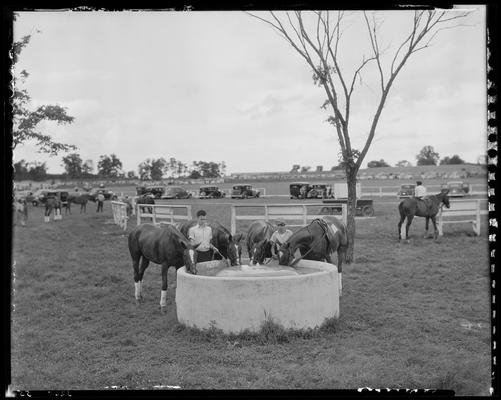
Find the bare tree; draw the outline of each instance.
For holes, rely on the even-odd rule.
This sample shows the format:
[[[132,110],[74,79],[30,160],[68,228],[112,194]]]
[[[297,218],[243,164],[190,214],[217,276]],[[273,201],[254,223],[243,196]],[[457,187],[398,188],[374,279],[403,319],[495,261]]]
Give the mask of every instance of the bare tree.
[[[352,262],[354,249],[356,192],[357,174],[373,140],[381,114],[391,88],[397,76],[413,54],[428,47],[433,39],[439,31],[457,26],[454,21],[466,17],[468,12],[451,15],[444,11],[418,10],[413,13],[409,34],[402,38],[396,50],[389,56],[391,61],[389,68],[381,61],[387,49],[383,49],[379,36],[380,26],[374,15],[370,16],[364,10],[362,14],[371,51],[370,56],[361,55],[361,60],[352,72],[344,71],[340,67],[343,56],[339,50],[339,45],[343,34],[342,25],[346,12],[313,11],[311,22],[301,11],[287,12],[279,16],[274,12],[270,12],[270,18],[265,18],[251,13],[247,13],[275,28],[286,41],[306,62],[313,71],[314,83],[324,89],[327,98],[321,108],[332,110],[328,120],[335,128],[339,143],[348,186],[348,209],[347,228],[349,245],[346,257],[346,263]],[[352,147],[349,128],[352,97],[356,81],[361,78],[362,71],[369,63],[377,67],[379,96],[364,146],[361,151]]]

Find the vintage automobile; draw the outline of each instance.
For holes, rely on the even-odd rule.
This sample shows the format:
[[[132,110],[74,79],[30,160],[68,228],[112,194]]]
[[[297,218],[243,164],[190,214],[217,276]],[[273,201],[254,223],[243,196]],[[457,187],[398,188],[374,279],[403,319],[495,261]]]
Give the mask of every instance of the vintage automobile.
[[[98,194],[102,193],[104,196],[105,200],[116,200],[118,197],[115,193],[107,189],[103,188],[92,188],[88,193],[89,200],[96,202]]]
[[[402,184],[397,194],[398,199],[413,197],[415,192],[415,184]]]
[[[138,186],[136,187],[136,191],[138,196],[148,195],[152,195],[153,198],[157,198],[157,199],[161,198],[163,194],[164,194],[166,189],[165,186],[158,185],[156,186]]]
[[[32,205],[45,204],[46,202],[48,197],[54,196],[55,197],[62,202],[66,202],[69,195],[68,191],[57,190],[51,189],[47,189],[45,190],[40,190],[37,194],[37,198],[33,201]]]
[[[164,193],[161,197],[161,199],[188,199],[192,197],[191,193],[187,192],[183,187],[179,186],[167,186]]]
[[[26,200],[27,203],[36,206],[38,203],[38,199],[31,190],[23,190],[21,191],[16,191],[15,194],[15,199],[22,199]]]
[[[244,184],[240,184],[242,185],[234,185],[231,192],[231,198],[234,199],[259,198],[260,196],[260,192],[252,188],[252,185]]]
[[[294,182],[289,185],[290,198],[293,199],[305,199],[308,193],[311,189],[311,184],[307,182]]]
[[[463,182],[464,181],[451,181],[449,182],[448,182],[444,185],[442,185],[442,189],[448,189],[449,191],[448,196],[451,197],[462,197],[466,195],[471,195],[472,190],[471,189],[471,185]]]
[[[332,197],[332,187],[330,184],[318,183],[316,184],[312,184],[310,189],[307,194],[306,198],[328,198]]]
[[[328,198],[332,197],[332,186],[329,184],[319,183],[311,184],[307,182],[295,182],[290,184],[289,189],[291,199],[321,198]]]
[[[216,198],[220,198],[225,197],[226,193],[222,192],[217,186],[201,186],[199,189],[199,198],[201,199]]]

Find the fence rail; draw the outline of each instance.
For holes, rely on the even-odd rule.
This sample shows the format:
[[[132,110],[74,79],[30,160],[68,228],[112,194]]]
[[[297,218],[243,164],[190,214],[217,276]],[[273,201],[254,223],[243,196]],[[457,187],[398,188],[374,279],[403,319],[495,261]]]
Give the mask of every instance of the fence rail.
[[[127,204],[123,202],[117,201],[112,201],[111,203],[113,215],[114,223],[118,225],[123,229],[126,230],[127,228],[127,223],[128,219],[127,212]]]
[[[180,220],[192,220],[192,209],[191,205],[166,205],[144,204],[137,204],[136,215],[137,213],[137,223],[138,225],[144,222],[151,222],[156,225],[159,225],[163,223],[172,224]],[[185,214],[176,214],[174,210],[184,210]]]
[[[255,204],[233,205],[231,207],[231,233],[235,235],[238,221],[253,221],[261,219],[267,220],[278,219],[283,219],[289,221],[299,221],[302,223],[288,224],[288,226],[303,226],[307,225],[309,220],[323,217],[323,215],[313,214],[308,214],[307,206],[315,206],[322,207],[322,203],[309,204],[294,205],[288,204]],[[238,210],[245,208],[259,208],[263,209],[263,212],[258,214],[238,214]],[[347,217],[347,204],[342,204],[342,215],[343,221],[346,225]]]

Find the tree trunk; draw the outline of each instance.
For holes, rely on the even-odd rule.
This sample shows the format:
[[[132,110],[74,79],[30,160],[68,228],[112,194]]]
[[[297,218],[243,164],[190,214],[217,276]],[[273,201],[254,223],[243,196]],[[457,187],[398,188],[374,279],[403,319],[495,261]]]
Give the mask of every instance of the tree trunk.
[[[347,227],[348,245],[345,262],[349,264],[353,261],[354,257],[354,249],[355,227],[355,222],[356,202],[357,196],[356,192],[357,176],[357,170],[352,167],[347,167],[347,174],[348,196],[347,209]]]

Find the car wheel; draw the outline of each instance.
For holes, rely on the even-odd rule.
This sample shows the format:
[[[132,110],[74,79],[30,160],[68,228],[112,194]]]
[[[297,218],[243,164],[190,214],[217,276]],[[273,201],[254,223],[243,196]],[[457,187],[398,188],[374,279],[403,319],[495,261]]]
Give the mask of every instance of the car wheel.
[[[32,204],[32,205],[36,207],[38,204],[38,202],[37,201],[33,201]]]
[[[201,192],[200,194],[200,198],[204,198],[206,195],[206,193],[205,192]]]
[[[362,209],[362,213],[365,217],[366,216],[370,217],[374,215],[374,211],[373,207],[369,206],[364,206]]]

